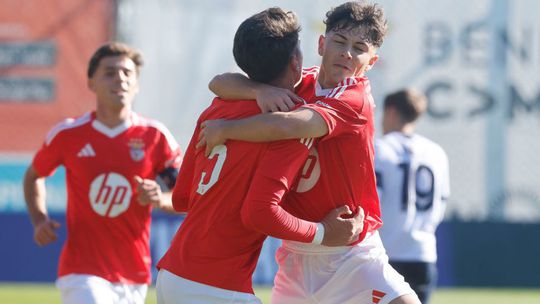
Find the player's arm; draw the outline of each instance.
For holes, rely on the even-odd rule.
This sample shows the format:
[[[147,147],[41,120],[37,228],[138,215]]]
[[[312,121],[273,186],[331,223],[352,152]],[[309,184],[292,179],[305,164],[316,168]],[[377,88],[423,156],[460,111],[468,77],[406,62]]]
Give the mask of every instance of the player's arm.
[[[295,103],[303,103],[302,99],[288,89],[281,88],[262,83],[255,82],[242,74],[236,73],[226,73],[215,76],[209,83],[209,89],[218,96],[223,99],[255,99],[262,112],[288,111],[295,107]]]
[[[209,120],[202,123],[197,148],[206,146],[207,154],[214,147],[224,143],[227,139],[248,141],[253,142],[262,142],[298,138],[317,138],[326,135],[329,129],[326,121],[318,112],[310,108],[301,107],[291,112],[278,112],[262,114],[239,120]]]
[[[177,179],[179,168],[171,166],[166,168],[166,169],[159,173],[157,181],[160,187],[163,192],[162,197],[159,208],[164,211],[171,213],[176,213],[173,206],[172,201],[172,191],[175,185]]]
[[[172,204],[172,189],[174,186],[178,173],[178,169],[173,167],[169,167],[159,173],[159,180],[144,179],[139,176],[135,176],[134,179],[137,185],[136,191],[138,200],[141,205],[151,205],[154,207],[170,213],[176,213]]]
[[[267,113],[240,120],[222,120],[204,121],[201,125],[201,130],[197,148],[206,146],[206,155],[214,147],[223,143],[228,139],[256,142],[296,138],[315,138],[324,136],[323,140],[346,134],[353,134],[359,131],[367,121],[361,110],[369,97],[362,93],[363,87],[354,84],[353,86],[334,89],[340,99],[327,97],[312,104],[305,105],[291,112],[283,112]]]
[[[57,240],[58,237],[56,231],[60,226],[61,224],[49,218],[46,207],[46,193],[44,177],[40,177],[31,164],[28,168],[25,174],[23,183],[24,193],[27,208],[34,230],[34,240],[38,245],[43,246],[48,244]]]
[[[347,245],[355,241],[362,230],[363,224],[363,214],[358,213],[355,217],[348,219],[342,219],[341,215],[350,213],[348,206],[343,206],[330,211],[328,215],[319,223],[310,222],[294,216],[280,206],[281,201],[284,195],[290,188],[292,182],[298,174],[308,155],[306,144],[310,145],[313,141],[309,139],[284,141],[272,143],[260,163],[251,184],[240,214],[244,225],[267,235],[282,239],[333,246],[342,246]]]
[[[382,202],[383,200],[384,187],[383,172],[382,158],[385,154],[383,149],[382,140],[380,139],[376,139],[374,144],[375,146],[375,171],[376,181],[377,193],[380,201]]]
[[[179,169],[182,164],[183,159],[181,149],[171,133],[165,126],[156,121],[156,126],[161,134],[160,140],[155,147],[156,154],[154,155],[156,171],[154,171],[155,177],[149,178],[143,178],[137,175],[133,177],[136,187],[137,199],[140,204],[145,206],[150,205],[163,211],[170,213],[177,213],[173,205],[173,194],[172,192],[179,174]]]
[[[168,192],[163,192],[162,195],[160,202],[160,205],[157,207],[163,211],[170,213],[177,213],[172,204],[172,191],[170,190],[166,191]]]
[[[444,215],[446,208],[446,203],[447,203],[451,193],[450,188],[450,181],[449,162],[448,158],[445,152],[441,147],[442,153],[442,158],[440,163],[441,175],[441,180],[440,184],[442,188],[441,189],[441,199],[442,203],[440,215],[441,213],[440,221],[443,221]]]

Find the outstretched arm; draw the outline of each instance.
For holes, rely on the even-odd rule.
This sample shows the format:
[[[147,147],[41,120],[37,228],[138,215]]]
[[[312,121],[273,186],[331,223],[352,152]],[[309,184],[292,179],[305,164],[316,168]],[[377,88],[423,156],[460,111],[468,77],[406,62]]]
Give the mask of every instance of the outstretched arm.
[[[29,166],[25,174],[23,185],[26,204],[32,224],[34,227],[34,240],[38,245],[43,246],[48,244],[57,240],[58,237],[56,231],[60,227],[60,223],[50,219],[46,209],[46,193],[44,177],[40,177],[32,166]]]
[[[281,88],[262,83],[256,82],[239,73],[225,73],[216,76],[209,82],[209,89],[218,96],[223,99],[245,99],[256,100],[259,107],[263,113],[268,112],[284,111],[284,112],[292,110],[296,103],[303,103],[302,99],[288,89]]]
[[[326,122],[319,113],[311,109],[302,107],[292,112],[277,112],[257,115],[249,118],[237,120],[210,120],[202,123],[197,148],[206,146],[207,154],[214,147],[224,143],[227,139],[248,141],[253,142],[262,142],[298,138],[315,138],[323,136],[328,133],[328,127]]]

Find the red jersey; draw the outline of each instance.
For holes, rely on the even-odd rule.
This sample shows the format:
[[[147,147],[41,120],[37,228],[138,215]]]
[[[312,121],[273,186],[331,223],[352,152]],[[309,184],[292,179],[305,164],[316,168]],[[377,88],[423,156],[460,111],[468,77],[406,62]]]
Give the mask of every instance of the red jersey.
[[[329,130],[328,134],[319,139],[317,146],[310,151],[310,155],[303,170],[303,174],[297,186],[286,197],[282,205],[289,212],[301,218],[311,221],[320,221],[332,209],[347,204],[354,212],[358,206],[362,207],[365,213],[364,228],[360,240],[364,238],[367,232],[371,232],[381,227],[380,207],[376,189],[376,182],[374,166],[374,101],[372,97],[369,81],[366,77],[345,79],[336,88],[329,90],[322,90],[317,82],[318,67],[304,70],[302,82],[297,88],[297,92],[303,98],[308,100],[310,104],[304,106],[316,111],[321,115],[326,122]]]
[[[268,185],[279,189],[269,194],[279,202],[286,191],[291,185],[306,159],[312,140],[291,140],[268,143],[252,143],[229,140],[226,144],[215,147],[209,157],[205,157],[203,149],[195,149],[200,130],[200,123],[206,120],[222,118],[231,119],[245,118],[261,112],[254,101],[226,101],[216,98],[211,105],[201,115],[184,159],[173,194],[174,208],[179,211],[188,211],[186,218],[177,232],[168,251],[158,264],[158,268],[162,268],[183,278],[223,289],[252,293],[252,275],[266,235],[249,228],[249,218],[242,217],[243,202],[259,165],[270,165],[268,178],[261,183],[262,188]],[[285,236],[298,241],[311,241],[315,235],[316,225],[299,219],[283,223],[285,231],[290,232]],[[265,156],[272,151],[279,157],[269,159]]]
[[[143,284],[151,282],[150,277],[151,259],[149,245],[151,206],[142,206],[137,202],[135,176],[154,180],[157,174],[170,167],[179,168],[181,161],[181,153],[178,145],[168,130],[159,122],[143,118],[133,112],[128,122],[111,129],[95,119],[95,113],[88,113],[76,119],[68,119],[54,127],[47,136],[45,143],[35,156],[32,165],[40,176],[51,176],[59,165],[66,167],[67,197],[67,238],[60,256],[58,275],[61,276],[74,273],[95,275],[112,282]]]

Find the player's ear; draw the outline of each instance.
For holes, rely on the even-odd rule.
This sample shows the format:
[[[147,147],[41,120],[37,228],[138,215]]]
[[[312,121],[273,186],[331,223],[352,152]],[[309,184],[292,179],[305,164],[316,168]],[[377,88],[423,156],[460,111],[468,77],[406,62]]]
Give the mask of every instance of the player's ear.
[[[325,42],[326,38],[324,37],[326,36],[320,35],[318,42],[318,53],[321,57],[322,56],[324,52]]]

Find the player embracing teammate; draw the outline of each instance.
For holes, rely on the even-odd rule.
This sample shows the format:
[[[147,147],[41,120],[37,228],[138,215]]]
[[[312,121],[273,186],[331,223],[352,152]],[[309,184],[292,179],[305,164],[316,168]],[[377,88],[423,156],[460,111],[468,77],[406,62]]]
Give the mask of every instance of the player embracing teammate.
[[[381,45],[386,32],[386,23],[382,10],[378,5],[361,2],[348,2],[328,11],[326,21],[326,33],[319,38],[318,53],[323,57],[320,68],[305,69],[302,79],[294,91],[309,103],[289,112],[276,112],[239,120],[218,120],[203,122],[200,146],[207,145],[207,150],[232,140],[267,141],[297,138],[317,138],[312,146],[309,159],[303,170],[303,177],[291,192],[287,194],[281,206],[291,214],[307,220],[317,222],[330,210],[345,203],[354,214],[364,212],[363,228],[359,239],[348,246],[330,247],[285,240],[276,255],[279,269],[275,279],[272,299],[274,303],[419,303],[416,295],[400,274],[391,267],[378,233],[381,222],[374,166],[374,132],[373,115],[374,105],[369,82],[364,73],[373,67],[378,58],[376,51]],[[286,105],[292,94],[281,89],[274,89],[266,84],[256,83],[236,74],[227,74],[217,77],[210,86],[219,96],[231,98],[258,98],[262,102],[268,102],[267,96],[278,96],[277,105],[265,107],[273,109]],[[270,214],[274,204],[255,198],[256,211],[260,214]],[[251,222],[254,228],[264,232],[272,230],[267,222],[258,218]],[[253,181],[266,180],[264,173]]]

